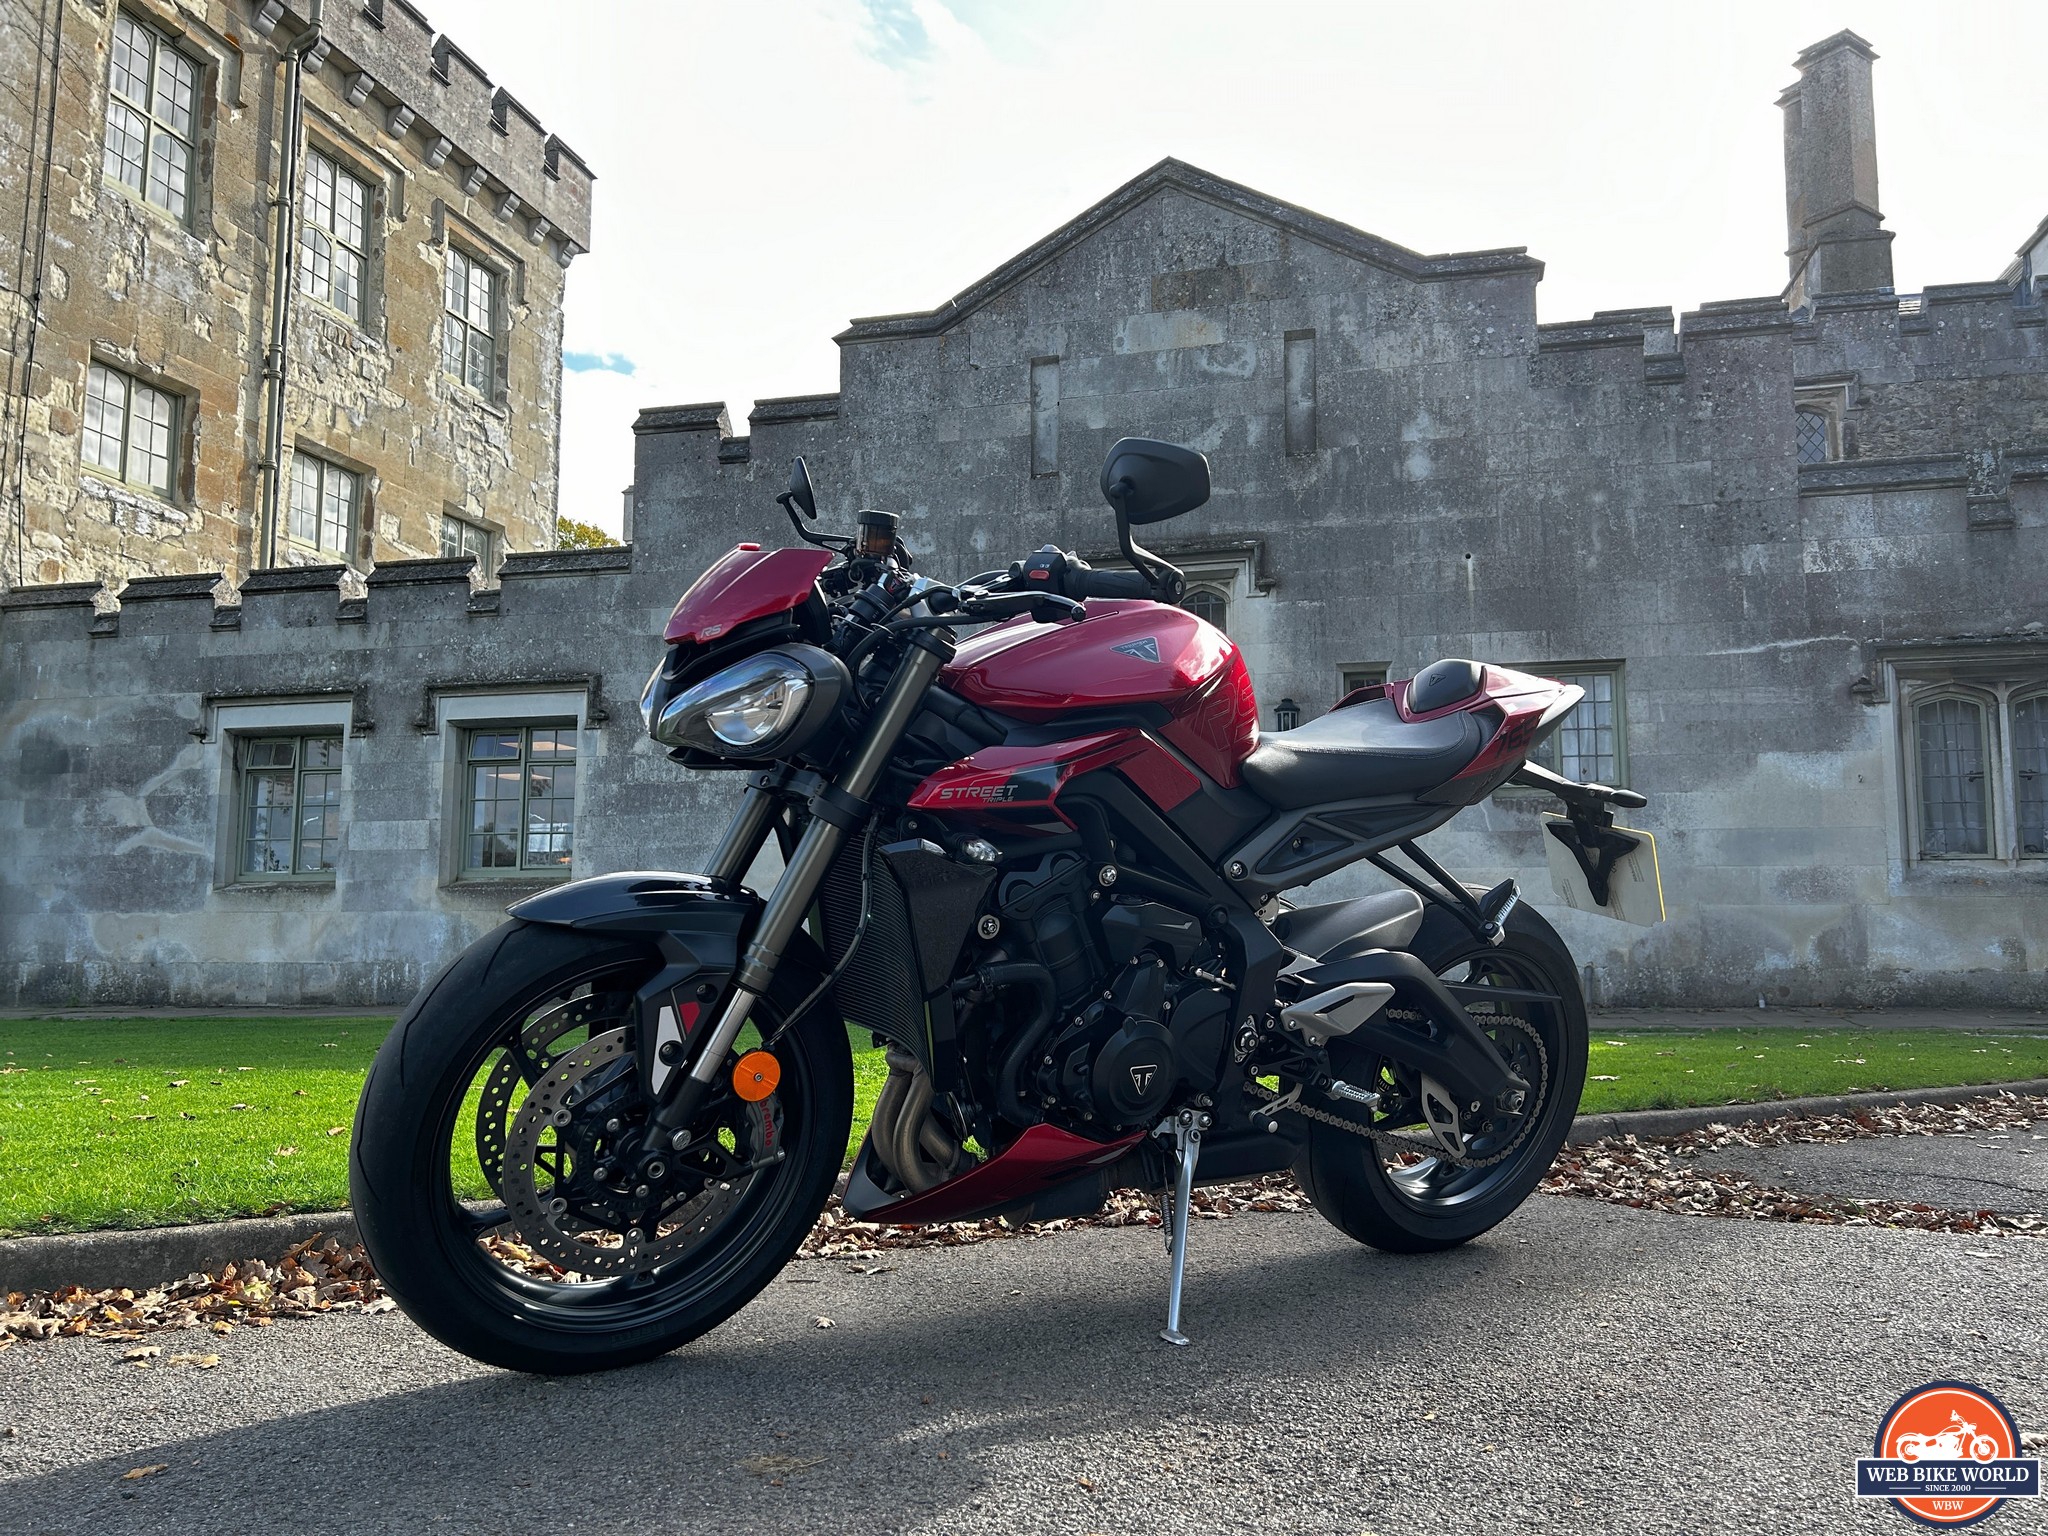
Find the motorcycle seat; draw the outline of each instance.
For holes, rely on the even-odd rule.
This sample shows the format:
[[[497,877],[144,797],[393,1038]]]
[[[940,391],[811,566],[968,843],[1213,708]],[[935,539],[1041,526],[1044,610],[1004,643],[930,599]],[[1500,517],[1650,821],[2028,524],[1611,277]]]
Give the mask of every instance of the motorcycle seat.
[[[1468,710],[1420,722],[1403,719],[1390,699],[1381,698],[1338,709],[1287,732],[1263,733],[1240,769],[1243,782],[1264,800],[1278,809],[1297,809],[1337,801],[1417,792],[1450,780],[1476,758],[1489,736],[1488,722]]]

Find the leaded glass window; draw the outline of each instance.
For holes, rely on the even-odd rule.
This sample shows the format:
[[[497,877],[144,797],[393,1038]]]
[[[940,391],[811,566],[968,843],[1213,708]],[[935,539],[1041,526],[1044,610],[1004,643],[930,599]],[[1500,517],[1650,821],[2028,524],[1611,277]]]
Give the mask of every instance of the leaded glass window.
[[[524,871],[567,872],[573,856],[573,810],[576,782],[576,728],[572,725],[486,727],[468,732],[465,759],[468,817],[463,850],[463,872],[473,875],[504,875]]]
[[[1199,618],[1214,626],[1227,632],[1228,602],[1224,594],[1212,588],[1198,587],[1186,594],[1181,606]]]
[[[289,536],[298,543],[352,562],[355,552],[355,531],[360,508],[360,475],[303,451],[295,453],[292,461]]]
[[[1795,441],[1798,463],[1806,464],[1827,462],[1832,458],[1829,417],[1824,411],[1810,408],[1799,408],[1795,414]]]
[[[1555,733],[1530,754],[1530,760],[1576,782],[1618,785],[1624,782],[1626,761],[1622,702],[1618,672],[1611,670],[1543,673],[1560,682],[1577,686],[1585,692],[1581,701],[1565,716]]]
[[[360,325],[366,322],[367,247],[371,194],[369,185],[317,150],[306,155],[299,262],[300,290],[326,303]]]
[[[2012,748],[2020,854],[2025,855],[2048,855],[2048,694],[2037,694],[2015,704],[2012,715]]]
[[[1920,851],[1924,857],[1983,856],[1989,852],[1989,828],[1985,712],[1980,703],[1962,697],[1946,697],[1923,702],[1914,710],[1920,817]]]
[[[115,18],[103,163],[104,175],[183,221],[189,216],[200,68],[163,34],[123,13]]]
[[[340,778],[342,738],[339,734],[243,738],[239,743],[241,835],[238,871],[242,877],[260,879],[332,876],[340,847]]]
[[[89,364],[81,440],[81,461],[129,483],[168,496],[171,491],[175,469],[176,397],[102,364]]]
[[[498,313],[498,274],[453,246],[448,248],[444,282],[443,371],[487,397],[495,394],[496,369],[496,317]]]

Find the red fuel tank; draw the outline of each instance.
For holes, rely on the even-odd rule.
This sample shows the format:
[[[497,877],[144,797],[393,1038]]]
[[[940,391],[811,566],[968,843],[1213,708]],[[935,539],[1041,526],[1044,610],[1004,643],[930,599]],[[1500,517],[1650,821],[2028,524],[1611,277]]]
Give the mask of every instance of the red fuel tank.
[[[1013,718],[1051,723],[1074,711],[1160,705],[1172,716],[1159,733],[1207,775],[1228,788],[1238,784],[1238,765],[1257,742],[1257,714],[1251,679],[1237,648],[1225,633],[1185,610],[1149,601],[1091,599],[1082,623],[1043,624],[1017,619],[967,639],[941,677],[945,686],[967,700]]]

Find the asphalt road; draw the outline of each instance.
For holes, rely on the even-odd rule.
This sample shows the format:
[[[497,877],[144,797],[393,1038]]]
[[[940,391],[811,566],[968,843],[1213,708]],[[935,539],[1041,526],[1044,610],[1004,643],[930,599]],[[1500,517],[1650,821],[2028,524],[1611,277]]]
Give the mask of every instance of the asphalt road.
[[[2024,1127],[1959,1136],[1875,1138],[1840,1144],[1808,1144],[1722,1149],[1699,1155],[1694,1162],[1701,1168],[1733,1170],[1757,1181],[1802,1192],[1868,1199],[1915,1201],[1949,1208],[2031,1214],[2048,1213],[2048,1121]]]
[[[1200,1532],[1437,1533],[1502,1530],[1652,1532],[1907,1530],[1889,1505],[1858,1507],[1848,1492],[1881,1413],[1907,1388],[1947,1375],[1991,1386],[2031,1432],[2048,1424],[2048,1243],[1666,1217],[1543,1197],[1484,1239],[1448,1255],[1397,1259],[1357,1247],[1311,1215],[1248,1216],[1198,1225],[1190,1269],[1190,1350],[1157,1343],[1166,1270],[1156,1234],[1136,1228],[893,1255],[877,1275],[837,1262],[800,1263],[722,1330],[658,1363],[606,1377],[546,1382],[481,1369],[431,1343],[398,1314],[287,1323],[217,1341],[218,1370],[121,1365],[118,1346],[64,1340],[0,1354],[0,1519],[6,1533],[179,1531]],[[2042,1512],[2008,1506],[1994,1524],[2038,1530]],[[130,1483],[120,1473],[162,1461],[168,1470]]]

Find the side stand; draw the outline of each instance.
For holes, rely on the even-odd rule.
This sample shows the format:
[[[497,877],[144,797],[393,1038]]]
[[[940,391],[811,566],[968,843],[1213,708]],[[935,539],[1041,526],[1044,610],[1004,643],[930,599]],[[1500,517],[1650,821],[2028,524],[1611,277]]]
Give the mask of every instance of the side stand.
[[[1170,1345],[1187,1346],[1190,1341],[1180,1328],[1192,1191],[1203,1132],[1213,1123],[1210,1114],[1194,1110],[1182,1110],[1158,1128],[1162,1132],[1170,1128],[1173,1136],[1176,1166],[1175,1183],[1164,1199],[1165,1235],[1171,1267],[1167,1325],[1159,1336]]]

